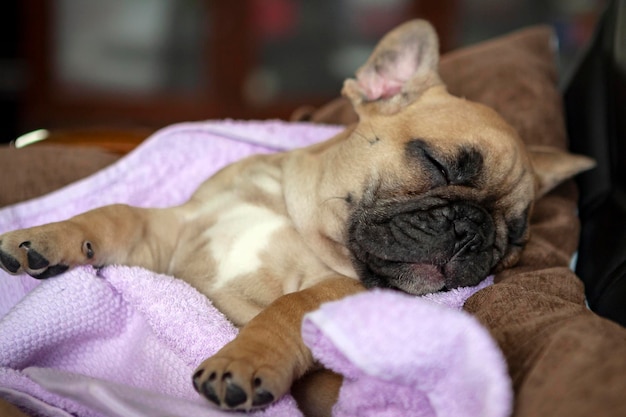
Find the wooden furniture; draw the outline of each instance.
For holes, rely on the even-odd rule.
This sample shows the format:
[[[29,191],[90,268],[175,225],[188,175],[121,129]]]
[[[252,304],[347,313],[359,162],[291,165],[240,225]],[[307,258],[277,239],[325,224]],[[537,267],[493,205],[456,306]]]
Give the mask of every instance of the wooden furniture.
[[[166,51],[131,45],[131,36],[105,45],[92,44],[78,61],[79,65],[89,65],[94,48],[101,48],[115,59],[115,54],[128,61],[156,51],[167,58],[162,63],[170,70],[179,70],[178,65],[198,64],[198,68],[185,69],[193,75],[182,80],[189,84],[181,87],[164,83],[140,90],[77,79],[67,69],[67,44],[81,43],[86,31],[105,28],[105,41],[120,32],[147,25],[155,19],[147,13],[153,9],[137,12],[138,2],[83,2],[79,0],[23,0],[23,52],[29,75],[22,101],[20,132],[41,128],[112,127],[118,128],[139,127],[154,129],[179,121],[224,118],[256,119],[285,118],[297,107],[304,104],[319,105],[337,96],[341,87],[341,76],[322,74],[314,68],[309,75],[300,58],[309,56],[318,60],[333,54],[319,47],[333,48],[344,43],[364,47],[373,44],[382,33],[402,21],[418,16],[429,19],[441,30],[443,51],[450,47],[454,15],[455,0],[432,2],[408,0],[368,2],[370,9],[349,9],[355,2],[330,0],[315,2],[288,0],[245,0],[235,1],[199,0],[180,2],[143,2],[145,7],[170,7],[162,18],[170,25],[189,20],[195,32],[190,35],[181,32],[180,24],[174,29],[163,27],[154,36],[167,36],[179,33],[158,44]],[[298,77],[295,88],[275,86],[283,70]],[[293,54],[294,71],[289,71],[277,57]],[[331,18],[343,19],[342,11],[356,20],[351,24],[339,21],[331,26]],[[137,13],[138,17],[125,26],[129,13]],[[83,29],[67,33],[67,28],[78,25]],[[87,11],[70,19],[79,7]],[[113,20],[108,28],[104,26],[107,18]],[[186,42],[194,43],[181,53]],[[89,3],[102,3],[96,6],[85,6]],[[320,68],[334,64],[323,63]],[[118,17],[108,16],[115,11]]]

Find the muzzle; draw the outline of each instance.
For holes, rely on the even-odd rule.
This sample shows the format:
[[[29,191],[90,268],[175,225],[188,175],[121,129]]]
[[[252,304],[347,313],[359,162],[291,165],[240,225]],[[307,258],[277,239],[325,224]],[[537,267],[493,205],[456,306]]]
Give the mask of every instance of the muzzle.
[[[395,288],[413,294],[419,294],[477,284],[488,275],[493,266],[494,254],[495,227],[492,217],[484,208],[465,201],[446,201],[439,198],[429,197],[405,202],[375,202],[372,207],[356,209],[350,219],[348,248],[352,251],[354,267],[365,286]]]

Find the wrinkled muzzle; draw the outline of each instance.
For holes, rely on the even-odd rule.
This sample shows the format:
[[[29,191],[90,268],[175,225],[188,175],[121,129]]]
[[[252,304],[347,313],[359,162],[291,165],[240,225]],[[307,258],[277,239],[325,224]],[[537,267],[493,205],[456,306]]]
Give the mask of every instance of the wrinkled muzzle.
[[[483,208],[465,201],[449,202],[434,197],[423,200],[399,203],[376,203],[371,207],[357,209],[350,218],[348,248],[352,251],[354,265],[364,285],[370,287],[394,288],[413,294],[419,294],[477,284],[488,275],[494,264],[495,225],[491,215]]]

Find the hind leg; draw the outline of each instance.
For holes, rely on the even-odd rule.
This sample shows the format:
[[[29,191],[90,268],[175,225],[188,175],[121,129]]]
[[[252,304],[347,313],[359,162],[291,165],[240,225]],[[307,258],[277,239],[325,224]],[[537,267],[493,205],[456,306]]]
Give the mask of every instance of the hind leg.
[[[96,209],[63,221],[10,232],[0,235],[0,266],[11,274],[26,273],[36,278],[41,279],[57,275],[74,266],[90,264],[96,266],[115,264],[142,266],[158,272],[166,270],[180,225],[174,212],[177,209],[145,209],[122,205],[112,205]]]

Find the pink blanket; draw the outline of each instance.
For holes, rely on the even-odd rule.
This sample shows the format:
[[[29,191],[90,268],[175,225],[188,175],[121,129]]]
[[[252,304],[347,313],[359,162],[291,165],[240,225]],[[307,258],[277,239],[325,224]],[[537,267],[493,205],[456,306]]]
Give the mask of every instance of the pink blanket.
[[[234,415],[217,410],[194,392],[189,378],[195,367],[236,335],[236,329],[200,294],[180,280],[138,268],[111,266],[98,271],[88,266],[42,282],[26,276],[12,277],[0,271],[0,396],[40,416],[211,416]],[[477,286],[419,298],[386,291],[374,291],[324,306],[306,317],[302,333],[317,359],[346,377],[335,412],[336,416],[483,416],[504,417],[510,413],[512,393],[504,359],[486,331],[475,320],[459,310],[465,299],[490,281]],[[286,150],[325,139],[337,132],[339,127],[277,122],[243,122],[225,121],[181,124],[160,131],[124,159],[97,174],[44,197],[0,210],[0,232],[62,219],[104,204],[121,203],[150,207],[168,206],[183,202],[202,181],[224,165],[250,154]],[[256,416],[301,416],[292,398],[287,396],[267,409],[249,414]]]

